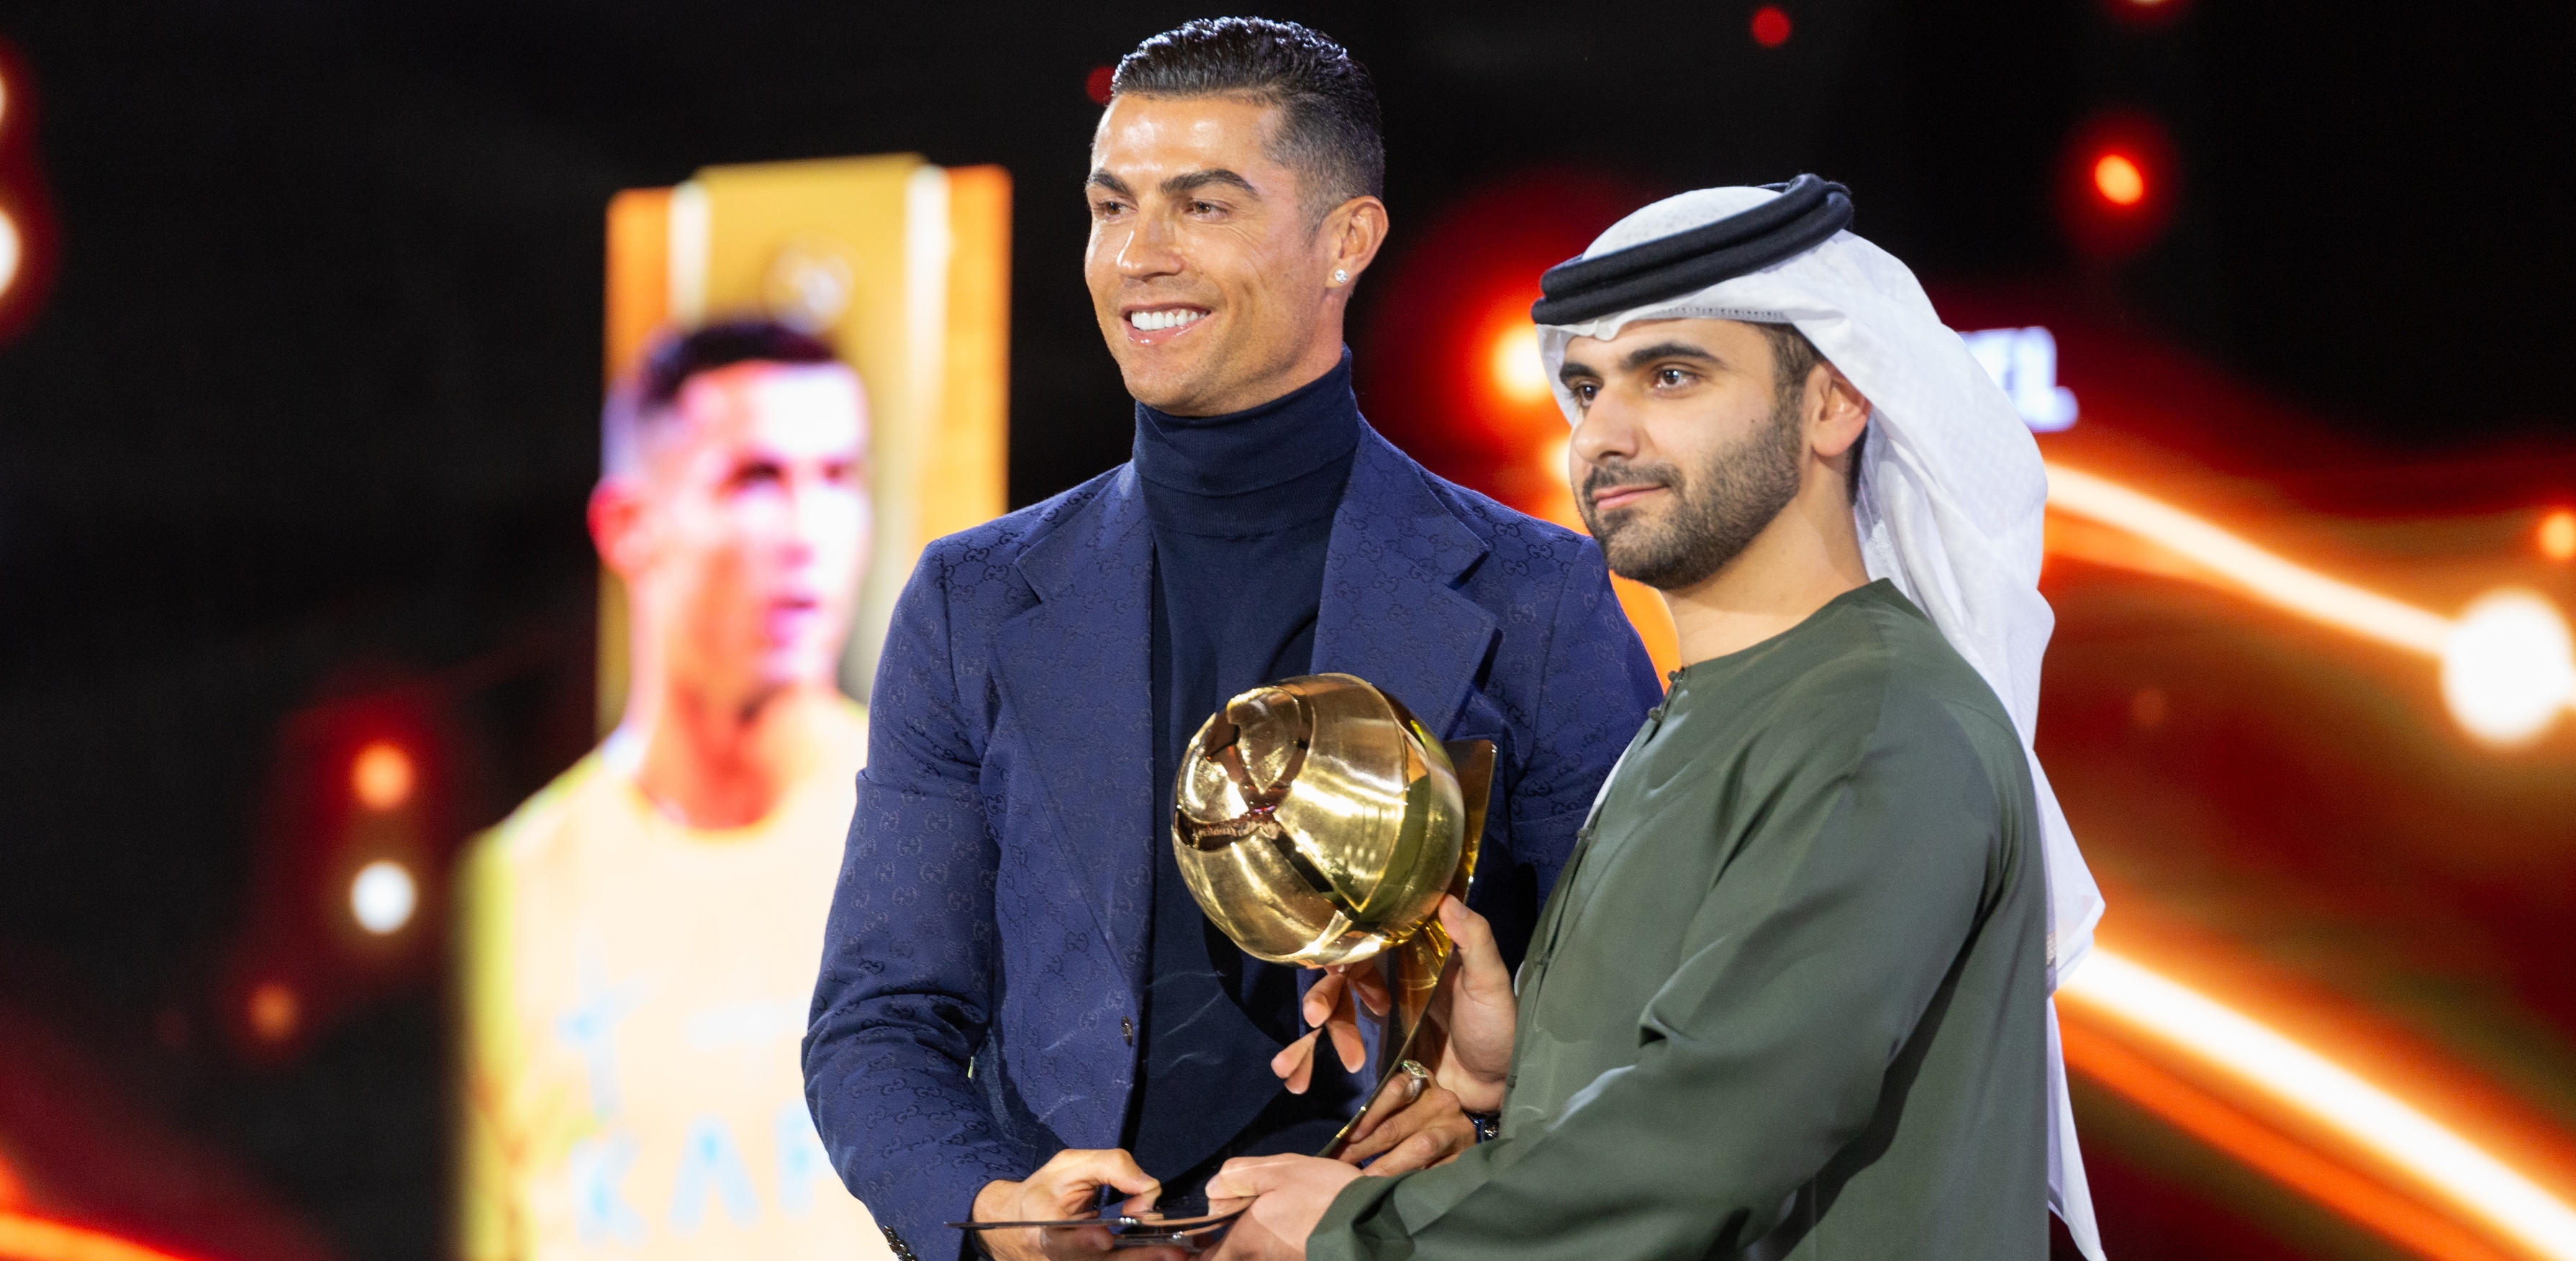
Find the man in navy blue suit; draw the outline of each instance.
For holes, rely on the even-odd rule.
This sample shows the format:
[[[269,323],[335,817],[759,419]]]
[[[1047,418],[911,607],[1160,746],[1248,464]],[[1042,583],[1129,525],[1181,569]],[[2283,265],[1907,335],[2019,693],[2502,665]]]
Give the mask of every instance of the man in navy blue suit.
[[[904,1254],[947,1257],[965,1246],[943,1221],[1056,1219],[1088,1210],[1104,1186],[1128,1193],[1193,1186],[1229,1157],[1318,1149],[1356,1109],[1363,1085],[1315,1050],[1298,970],[1251,959],[1208,924],[1178,876],[1167,831],[1182,746],[1231,694],[1284,676],[1346,671],[1386,689],[1442,737],[1497,744],[1496,785],[1472,900],[1514,964],[1600,782],[1661,691],[1592,542],[1435,478],[1373,432],[1359,415],[1341,330],[1348,297],[1387,235],[1378,103],[1365,71],[1332,41],[1294,23],[1198,21],[1147,41],[1121,63],[1093,145],[1086,277],[1104,337],[1136,402],[1134,459],[1069,492],[928,547],[895,612],[871,700],[871,763],[862,775],[804,1050],[809,1104],[836,1168]],[[1451,1094],[1432,1087],[1352,1151],[1388,1174],[1448,1159],[1478,1133]],[[979,1236],[992,1255],[1018,1261],[1076,1244],[1023,1229]]]

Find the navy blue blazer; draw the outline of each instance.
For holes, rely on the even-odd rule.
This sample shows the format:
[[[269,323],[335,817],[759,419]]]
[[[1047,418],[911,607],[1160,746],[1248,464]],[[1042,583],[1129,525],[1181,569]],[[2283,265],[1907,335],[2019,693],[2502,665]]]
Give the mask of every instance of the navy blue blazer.
[[[834,1166],[852,1192],[925,1258],[951,1256],[976,1191],[993,1179],[1021,1179],[1059,1149],[1117,1147],[1135,1077],[1155,845],[1165,841],[1168,804],[1151,801],[1150,639],[1152,546],[1136,474],[1124,465],[1062,495],[930,545],[896,606],[871,696],[871,744],[828,926],[803,1054],[809,1106]],[[1331,532],[1314,644],[1314,669],[1355,674],[1392,693],[1444,738],[1496,741],[1498,776],[1473,898],[1517,955],[1599,784],[1662,691],[1591,540],[1441,480],[1366,429]]]

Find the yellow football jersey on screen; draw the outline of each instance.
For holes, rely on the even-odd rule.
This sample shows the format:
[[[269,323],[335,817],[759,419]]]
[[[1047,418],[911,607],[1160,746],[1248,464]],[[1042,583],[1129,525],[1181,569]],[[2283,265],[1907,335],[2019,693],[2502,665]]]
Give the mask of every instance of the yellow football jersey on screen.
[[[881,1233],[832,1172],[803,1100],[800,1044],[865,744],[864,711],[839,700],[826,713],[823,763],[757,824],[729,830],[696,829],[665,816],[638,789],[613,738],[476,841],[463,871],[464,1087],[463,1254],[472,1261],[866,1258],[888,1255]]]

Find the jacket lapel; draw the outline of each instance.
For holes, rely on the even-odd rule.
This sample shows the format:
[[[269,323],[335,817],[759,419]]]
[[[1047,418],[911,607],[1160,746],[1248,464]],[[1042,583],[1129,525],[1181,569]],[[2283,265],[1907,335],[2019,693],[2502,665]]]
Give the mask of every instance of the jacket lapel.
[[[1426,471],[1366,427],[1330,536],[1314,651],[1316,671],[1354,674],[1401,700],[1434,734],[1450,739],[1498,630],[1494,617],[1454,588],[1489,549],[1431,490]]]
[[[1039,603],[1008,621],[998,633],[995,671],[1054,812],[1055,844],[1047,845],[1088,907],[1131,984],[1141,984],[1159,813],[1151,801],[1151,537],[1133,469],[1121,469],[1106,488],[1016,562]],[[1372,430],[1365,430],[1329,541],[1316,635],[1314,669],[1355,674],[1397,697],[1435,734],[1451,737],[1498,630],[1495,618],[1454,589],[1489,549],[1430,489],[1426,472]]]
[[[996,673],[1021,733],[1022,749],[1045,785],[1058,835],[1048,845],[1087,904],[1132,986],[1141,984],[1151,896],[1152,845],[1158,838],[1151,796],[1150,640],[1152,540],[1132,469],[1121,468],[1104,489],[1060,528],[1022,554],[1016,565],[1040,603],[1006,622],[997,637]]]

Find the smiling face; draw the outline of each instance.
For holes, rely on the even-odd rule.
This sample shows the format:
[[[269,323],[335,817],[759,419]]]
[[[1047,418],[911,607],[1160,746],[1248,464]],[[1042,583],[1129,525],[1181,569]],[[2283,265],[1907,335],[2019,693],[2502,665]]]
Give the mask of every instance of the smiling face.
[[[856,376],[838,364],[786,365],[751,361],[689,377],[637,473],[603,482],[593,506],[604,556],[634,589],[659,641],[663,665],[674,681],[726,703],[748,705],[783,687],[830,683],[844,643],[870,524],[864,472],[866,409]]]
[[[1779,388],[1770,339],[1756,326],[1732,320],[1655,320],[1628,325],[1613,341],[1577,337],[1568,347],[1561,377],[1582,410],[1570,452],[1578,509],[1614,572],[1669,592],[1703,583],[1740,555],[1800,493],[1808,462],[1807,380]]]
[[[1255,407],[1321,377],[1340,360],[1342,314],[1350,287],[1384,238],[1385,209],[1375,196],[1354,198],[1314,222],[1301,207],[1300,172],[1269,152],[1279,109],[1245,98],[1119,96],[1105,113],[1096,134],[1087,196],[1092,221],[1084,269],[1099,325],[1133,398],[1176,416],[1209,416]]]

